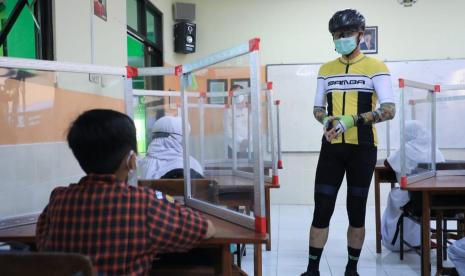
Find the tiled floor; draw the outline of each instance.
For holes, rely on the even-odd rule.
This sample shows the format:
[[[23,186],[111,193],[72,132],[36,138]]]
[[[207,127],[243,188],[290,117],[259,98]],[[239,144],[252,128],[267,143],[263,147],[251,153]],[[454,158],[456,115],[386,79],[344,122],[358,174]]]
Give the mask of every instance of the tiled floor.
[[[314,206],[304,205],[274,205],[271,210],[272,224],[272,251],[263,251],[263,275],[282,276],[298,276],[306,269],[308,252],[308,233]],[[366,220],[366,239],[358,266],[360,275],[372,276],[376,275],[389,276],[401,276],[420,275],[420,256],[412,252],[405,253],[404,261],[400,261],[398,253],[391,252],[384,248],[382,254],[376,254],[375,235],[374,206],[368,206]],[[320,272],[322,276],[330,275],[343,276],[347,259],[346,232],[348,223],[345,206],[337,206],[331,222],[329,239],[323,253],[324,258],[320,262]],[[247,247],[248,253],[243,259],[242,267],[249,275],[253,275],[253,247]],[[435,274],[435,251],[432,251],[432,273]],[[445,265],[451,265],[447,261]]]

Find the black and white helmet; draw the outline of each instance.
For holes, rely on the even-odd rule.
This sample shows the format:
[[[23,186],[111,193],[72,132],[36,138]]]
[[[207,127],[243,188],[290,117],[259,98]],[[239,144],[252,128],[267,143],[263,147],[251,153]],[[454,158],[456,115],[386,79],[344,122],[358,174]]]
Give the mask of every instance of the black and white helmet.
[[[364,16],[357,11],[352,9],[345,9],[347,10],[342,10],[335,13],[332,17],[329,22],[329,30],[331,34],[339,30],[343,30],[364,31],[365,29],[365,20]]]

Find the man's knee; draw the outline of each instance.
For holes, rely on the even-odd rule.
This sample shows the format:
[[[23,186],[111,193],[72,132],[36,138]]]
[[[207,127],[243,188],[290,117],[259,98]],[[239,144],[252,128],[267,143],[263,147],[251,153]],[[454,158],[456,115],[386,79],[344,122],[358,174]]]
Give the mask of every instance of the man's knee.
[[[312,226],[318,228],[328,228],[331,217],[333,213],[338,190],[337,187],[329,185],[323,185],[319,184],[321,185],[316,185],[315,190],[315,208],[313,217]]]
[[[368,195],[369,188],[361,187],[349,187],[348,190],[347,204],[347,208],[349,220],[349,225],[355,228],[359,228],[364,227],[365,223],[366,207],[366,203]]]

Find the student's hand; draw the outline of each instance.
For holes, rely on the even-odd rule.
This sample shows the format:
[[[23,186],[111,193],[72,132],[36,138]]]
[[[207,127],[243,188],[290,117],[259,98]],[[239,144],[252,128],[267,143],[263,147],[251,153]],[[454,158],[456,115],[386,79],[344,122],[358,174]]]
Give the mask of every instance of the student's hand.
[[[208,239],[212,237],[216,232],[216,229],[212,222],[208,219],[207,218],[208,228],[207,226],[207,231],[204,237],[202,238],[204,239]]]
[[[327,141],[330,142],[338,136],[337,130],[333,127],[333,123],[335,119],[335,117],[333,116],[327,116],[323,118],[323,125],[324,135]]]

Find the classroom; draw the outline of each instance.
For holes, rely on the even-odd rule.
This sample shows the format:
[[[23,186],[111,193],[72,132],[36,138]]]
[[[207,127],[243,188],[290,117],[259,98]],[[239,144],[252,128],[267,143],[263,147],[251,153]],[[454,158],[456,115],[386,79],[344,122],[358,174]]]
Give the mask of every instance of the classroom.
[[[465,34],[465,0],[404,0],[97,0],[77,1],[55,0],[2,0],[0,10],[0,275],[157,275],[356,276],[465,275],[465,122]]]

